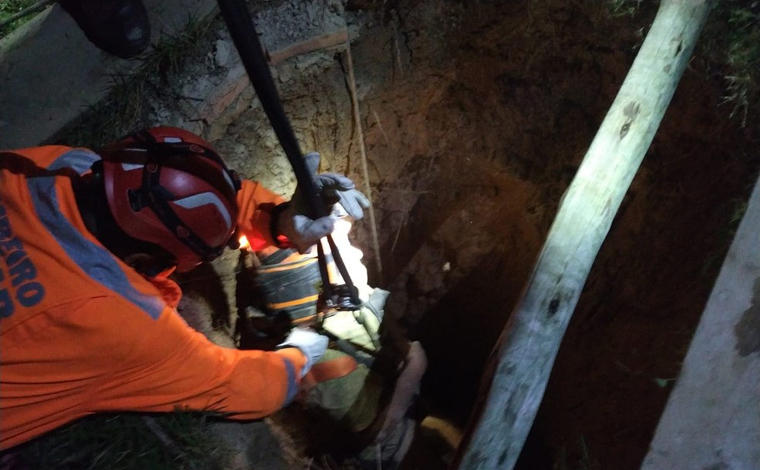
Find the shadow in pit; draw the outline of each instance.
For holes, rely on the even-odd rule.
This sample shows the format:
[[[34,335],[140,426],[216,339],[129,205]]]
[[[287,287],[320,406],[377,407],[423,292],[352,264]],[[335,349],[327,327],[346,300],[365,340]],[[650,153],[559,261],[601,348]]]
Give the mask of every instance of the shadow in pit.
[[[503,329],[527,277],[527,268],[523,266],[509,266],[516,258],[502,251],[496,251],[485,258],[466,276],[457,284],[449,289],[442,299],[426,313],[417,326],[417,335],[428,355],[429,367],[423,382],[422,394],[429,403],[435,414],[447,418],[459,426],[465,425],[479,392],[484,368],[491,351]]]
[[[431,413],[445,418],[462,430],[466,427],[482,386],[484,370],[489,357],[508,320],[519,298],[530,271],[531,265],[515,266],[510,264],[519,259],[502,252],[485,257],[482,262],[455,286],[432,308],[428,311],[417,326],[418,337],[428,354],[429,366],[423,382],[422,395],[431,408]],[[553,464],[553,452],[539,431],[531,430],[517,464],[516,468],[551,469]],[[429,442],[418,446],[436,446],[436,439],[418,437]],[[429,449],[411,451],[410,460],[415,461],[414,453],[429,454]]]
[[[418,429],[410,448],[401,465],[401,470],[414,470],[418,469],[435,470],[445,470],[449,468],[455,451],[442,435],[435,430],[421,425]]]

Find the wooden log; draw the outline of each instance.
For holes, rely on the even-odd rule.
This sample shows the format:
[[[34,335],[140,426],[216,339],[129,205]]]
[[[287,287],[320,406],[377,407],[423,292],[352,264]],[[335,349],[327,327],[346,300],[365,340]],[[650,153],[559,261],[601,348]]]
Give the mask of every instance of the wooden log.
[[[542,399],[560,344],[592,265],[624,196],[652,140],[687,64],[710,9],[711,0],[663,0],[652,26],[616,98],[606,116],[560,206],[531,277],[491,357],[481,396],[453,466],[464,469],[512,469],[520,453]]]
[[[346,44],[349,39],[348,32],[345,28],[335,32],[327,33],[296,43],[284,48],[268,54],[269,63],[275,65],[289,58],[306,53],[328,48],[342,46]]]

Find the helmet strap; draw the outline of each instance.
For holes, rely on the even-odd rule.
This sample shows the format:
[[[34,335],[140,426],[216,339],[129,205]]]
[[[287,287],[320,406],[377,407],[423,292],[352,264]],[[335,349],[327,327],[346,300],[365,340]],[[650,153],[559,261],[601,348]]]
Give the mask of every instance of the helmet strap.
[[[220,165],[232,182],[235,191],[241,190],[241,179],[237,172],[229,168],[221,157],[212,149],[200,144],[187,142],[160,142],[156,140],[155,136],[147,130],[139,130],[129,135],[135,142],[128,145],[129,148],[140,149],[146,150],[149,154],[163,153],[168,154],[175,154],[198,155],[208,159]]]

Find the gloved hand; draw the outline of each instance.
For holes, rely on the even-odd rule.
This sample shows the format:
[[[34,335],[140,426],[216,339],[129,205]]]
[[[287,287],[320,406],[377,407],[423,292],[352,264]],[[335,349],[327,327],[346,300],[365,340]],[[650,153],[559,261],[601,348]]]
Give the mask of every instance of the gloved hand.
[[[317,171],[319,168],[319,153],[315,152],[311,152],[305,156],[307,168],[311,174],[315,175],[314,179],[317,189],[328,212],[332,212],[334,204],[340,204],[344,211],[353,218],[358,220],[364,217],[364,209],[369,208],[369,200],[357,189],[353,182],[346,176],[336,173],[324,173],[317,175]],[[293,196],[293,200],[300,204],[302,197],[296,188],[296,192]]]
[[[310,152],[304,157],[309,174],[313,176],[316,187],[328,214],[332,212],[334,204],[339,203],[347,214],[355,219],[362,219],[364,214],[363,209],[369,208],[370,202],[361,192],[356,189],[352,180],[343,175],[335,173],[327,173],[317,174],[321,155],[317,152]],[[302,188],[298,186],[290,202],[300,214],[308,214],[308,201],[304,196]]]
[[[347,214],[355,219],[362,219],[365,209],[369,207],[369,201],[360,191],[356,190],[353,182],[345,176],[334,173],[325,173],[317,175],[320,158],[319,152],[311,152],[304,157],[309,174],[313,177],[314,182],[328,215],[315,220],[308,217],[309,207],[303,188],[298,186],[287,208],[281,213],[279,217],[277,230],[288,238],[300,253],[304,253],[322,238],[331,233],[334,228],[335,218],[333,207],[338,202]]]
[[[296,328],[291,330],[285,341],[277,346],[277,350],[290,347],[294,347],[300,350],[306,357],[306,363],[300,373],[301,378],[307,374],[313,365],[321,358],[328,346],[328,338],[313,331],[308,329]]]
[[[304,254],[322,238],[332,233],[337,219],[334,215],[330,215],[314,220],[305,215],[298,213],[297,209],[291,204],[288,204],[284,211],[277,218],[277,226],[276,231],[286,236],[291,245],[295,246],[300,253]]]

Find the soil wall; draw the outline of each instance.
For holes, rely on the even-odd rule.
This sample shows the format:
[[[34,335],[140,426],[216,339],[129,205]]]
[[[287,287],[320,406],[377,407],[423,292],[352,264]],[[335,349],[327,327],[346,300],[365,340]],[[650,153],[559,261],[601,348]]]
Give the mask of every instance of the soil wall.
[[[432,413],[463,427],[476,394],[482,368],[526,281],[559,202],[626,73],[655,12],[643,5],[634,16],[613,17],[601,1],[409,1],[348,2],[347,14],[354,38],[352,49],[381,250],[382,273],[371,249],[368,220],[358,224],[353,235],[364,251],[374,284],[392,290],[391,313],[403,316],[429,353],[430,367],[423,392]],[[730,105],[721,106],[722,88],[701,58],[696,56],[681,82],[667,115],[598,256],[565,339],[536,422],[520,463],[519,468],[639,468],[717,271],[758,165],[757,132],[729,119]],[[364,186],[343,53],[325,51],[285,61],[275,71],[286,109],[303,149],[321,151],[324,171],[344,172]],[[288,195],[295,187],[290,169],[257,102],[246,92],[232,107],[235,117],[216,125],[214,146],[242,173]],[[437,468],[445,464],[439,457],[419,468]]]

